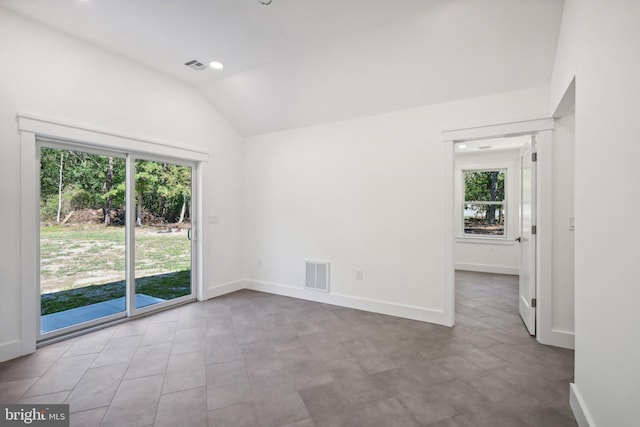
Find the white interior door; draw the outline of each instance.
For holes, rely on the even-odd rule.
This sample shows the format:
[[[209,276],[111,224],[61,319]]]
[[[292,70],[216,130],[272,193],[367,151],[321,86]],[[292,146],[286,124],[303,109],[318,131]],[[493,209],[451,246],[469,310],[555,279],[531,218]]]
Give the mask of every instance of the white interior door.
[[[536,164],[533,157],[535,152],[535,141],[533,137],[520,149],[520,181],[521,185],[520,192],[520,234],[519,238],[521,255],[520,260],[519,293],[519,313],[531,335],[535,335],[536,315],[536,239],[535,228],[536,220],[535,216],[536,208]]]

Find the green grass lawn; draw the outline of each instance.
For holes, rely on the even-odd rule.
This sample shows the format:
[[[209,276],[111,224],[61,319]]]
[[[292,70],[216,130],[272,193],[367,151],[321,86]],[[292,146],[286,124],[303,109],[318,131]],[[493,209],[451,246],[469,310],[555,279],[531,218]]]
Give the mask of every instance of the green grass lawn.
[[[125,234],[124,227],[92,225],[67,227],[53,226],[41,227],[41,313],[45,315],[125,296]],[[170,299],[190,294],[191,243],[186,236],[186,231],[174,233],[158,233],[162,229],[141,227],[136,229],[136,241],[135,250],[136,292],[164,299]]]

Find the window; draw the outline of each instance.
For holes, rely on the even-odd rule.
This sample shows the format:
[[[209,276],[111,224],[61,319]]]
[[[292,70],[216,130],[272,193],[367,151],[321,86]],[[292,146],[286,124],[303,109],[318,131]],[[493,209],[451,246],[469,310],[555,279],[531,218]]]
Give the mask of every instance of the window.
[[[497,169],[493,170],[463,170],[464,199],[462,203],[463,235],[472,235],[506,237],[506,223],[507,203],[505,193],[506,169]]]

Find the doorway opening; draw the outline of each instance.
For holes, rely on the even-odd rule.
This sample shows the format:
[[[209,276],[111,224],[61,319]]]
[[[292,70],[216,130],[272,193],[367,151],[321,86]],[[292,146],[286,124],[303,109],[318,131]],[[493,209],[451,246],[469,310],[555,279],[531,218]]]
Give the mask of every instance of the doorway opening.
[[[38,139],[40,216],[39,221],[39,300],[38,305],[39,317],[38,340],[44,340],[195,299],[193,274],[196,248],[190,224],[196,221],[194,205],[196,164],[172,158],[160,158],[124,151],[111,151],[74,145],[53,140]]]
[[[535,336],[536,292],[535,286],[536,254],[535,215],[535,137],[532,133],[516,136],[465,141],[454,144],[455,186],[456,221],[454,227],[454,258],[456,273],[455,283],[459,288],[456,308],[463,311],[465,302],[475,305],[482,304],[473,311],[486,309],[488,318],[496,314],[511,320],[512,310],[519,314],[530,334]],[[471,284],[475,281],[478,288],[476,293]],[[485,274],[462,274],[463,271]],[[512,295],[514,282],[516,286],[516,294]],[[483,303],[489,304],[487,309]]]
[[[460,144],[531,135],[536,137],[536,165],[537,173],[534,181],[536,187],[535,226],[535,290],[531,294],[530,305],[535,311],[535,327],[536,339],[543,344],[552,343],[552,280],[553,276],[552,231],[553,214],[551,201],[553,192],[552,169],[552,135],[554,127],[554,119],[537,119],[525,121],[444,131],[443,138],[446,148],[443,152],[443,162],[450,173],[445,175],[445,187],[450,191],[445,191],[443,199],[445,210],[444,245],[443,261],[445,266],[444,279],[444,316],[450,326],[455,324],[455,274],[456,264],[455,259],[457,238],[455,237],[461,220],[459,206],[455,200],[455,150]],[[518,272],[502,271],[507,274],[521,274],[518,268]],[[500,246],[494,245],[494,254]]]

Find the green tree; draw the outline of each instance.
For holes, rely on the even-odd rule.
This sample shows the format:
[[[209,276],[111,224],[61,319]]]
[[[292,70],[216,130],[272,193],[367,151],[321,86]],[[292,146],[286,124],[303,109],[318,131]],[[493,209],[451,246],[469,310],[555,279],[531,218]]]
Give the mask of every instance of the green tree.
[[[64,158],[65,153],[61,151],[48,148],[43,148],[41,154],[40,172],[41,190],[41,206],[46,206],[47,202],[55,196],[57,197],[56,222],[59,223],[62,209],[62,201],[64,186]]]
[[[468,171],[464,173],[465,189],[465,202],[490,202],[503,201],[505,196],[505,175],[504,171],[496,170],[490,170],[488,171]],[[488,223],[495,224],[496,209],[500,209],[500,207],[494,204],[480,204],[483,208],[482,210]],[[502,220],[503,213],[498,210],[499,221]]]
[[[191,198],[191,182],[192,178],[191,173],[191,168],[183,166],[172,165],[168,165],[166,173],[167,187],[167,198],[181,204],[179,217],[177,222],[181,224],[183,223],[187,212],[187,208],[190,204]]]
[[[43,218],[56,218],[59,223],[61,213],[75,210],[90,209],[102,209],[105,225],[112,225],[112,211],[124,207],[126,192],[126,174],[125,159],[79,151],[41,148],[41,210]],[[184,222],[189,216],[191,197],[191,168],[183,166],[137,159],[135,180],[136,184],[136,224],[141,227],[143,220],[143,212],[148,212],[154,216],[168,222]]]
[[[103,214],[104,212],[104,225],[111,225],[113,220],[112,215],[113,206],[124,206],[125,202],[125,197],[124,186],[126,174],[124,159],[118,158],[108,157],[106,165],[105,180],[103,188],[104,192],[101,196],[104,203]]]
[[[157,200],[157,196],[166,190],[162,189],[163,173],[163,168],[159,162],[140,160],[136,162],[136,172],[135,176],[137,197],[136,226],[142,226],[142,218],[143,206],[147,207],[151,208],[154,200]],[[153,208],[148,210],[153,212]],[[145,200],[148,201],[145,206]]]
[[[40,151],[40,191],[43,216],[51,218],[51,209],[46,209],[56,196],[58,206],[56,218],[58,222],[63,208],[70,210],[91,209],[102,209],[105,217],[104,221],[107,225],[111,223],[111,211],[115,203],[120,207],[124,202],[124,191],[119,192],[119,188],[124,186],[125,168],[124,159],[70,150],[62,150],[44,147]]]

